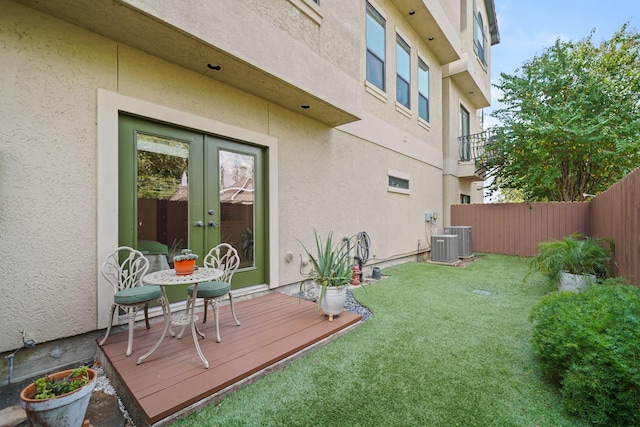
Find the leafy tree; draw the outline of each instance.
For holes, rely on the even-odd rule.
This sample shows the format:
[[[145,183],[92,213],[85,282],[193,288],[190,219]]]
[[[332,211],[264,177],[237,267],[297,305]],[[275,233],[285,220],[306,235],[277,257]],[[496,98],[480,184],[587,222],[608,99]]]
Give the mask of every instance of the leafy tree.
[[[180,187],[182,176],[188,169],[188,162],[187,158],[175,155],[164,154],[157,152],[139,150],[137,159],[138,177],[138,183],[137,192],[138,198],[161,199],[169,199]],[[152,136],[145,136],[147,140],[170,147],[181,143],[171,143]]]
[[[519,189],[507,188],[501,188],[500,192],[497,197],[496,203],[519,203],[524,201],[523,191]]]
[[[515,75],[501,74],[500,83],[495,86],[504,93],[500,101],[506,106],[495,111],[492,115],[501,122],[488,146],[488,152],[493,156],[490,162],[490,174],[493,178],[490,190],[505,189],[520,189],[526,201],[584,201],[584,193],[595,194],[603,191],[640,164],[640,35],[625,24],[611,38],[597,46],[592,43],[594,31],[586,38],[577,42],[558,40],[539,55],[524,63]]]

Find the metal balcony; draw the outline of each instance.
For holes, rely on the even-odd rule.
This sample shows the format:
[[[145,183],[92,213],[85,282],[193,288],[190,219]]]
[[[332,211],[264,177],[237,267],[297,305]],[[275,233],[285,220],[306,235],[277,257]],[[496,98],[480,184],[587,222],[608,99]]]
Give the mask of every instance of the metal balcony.
[[[487,130],[482,132],[474,134],[462,136],[458,137],[459,147],[459,153],[458,176],[462,178],[470,178],[474,180],[485,180],[489,167],[489,161],[493,157],[488,148],[489,143],[495,135],[494,130]]]

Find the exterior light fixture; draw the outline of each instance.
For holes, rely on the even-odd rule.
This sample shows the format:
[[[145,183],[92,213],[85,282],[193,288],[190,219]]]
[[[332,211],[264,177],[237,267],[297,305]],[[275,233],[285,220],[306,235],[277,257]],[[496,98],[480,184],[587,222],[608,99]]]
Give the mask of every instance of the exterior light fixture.
[[[309,109],[312,107],[309,105],[304,104],[299,106],[301,107],[299,108],[304,109]]]
[[[208,62],[207,67],[212,70],[219,71],[222,69],[221,65],[217,64],[209,63]]]
[[[415,10],[411,10],[407,13],[410,15],[414,15],[415,14]]]

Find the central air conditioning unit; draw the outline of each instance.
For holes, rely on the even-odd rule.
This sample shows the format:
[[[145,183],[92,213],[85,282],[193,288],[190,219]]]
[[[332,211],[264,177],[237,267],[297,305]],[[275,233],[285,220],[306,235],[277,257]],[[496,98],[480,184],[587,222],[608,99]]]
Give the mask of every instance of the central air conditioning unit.
[[[431,262],[450,263],[454,263],[458,262],[458,235],[448,235],[433,235],[431,238]]]
[[[459,252],[458,256],[461,258],[470,258],[474,256],[472,246],[472,226],[447,226],[443,228],[446,235],[457,235],[459,239],[458,240],[458,246]]]

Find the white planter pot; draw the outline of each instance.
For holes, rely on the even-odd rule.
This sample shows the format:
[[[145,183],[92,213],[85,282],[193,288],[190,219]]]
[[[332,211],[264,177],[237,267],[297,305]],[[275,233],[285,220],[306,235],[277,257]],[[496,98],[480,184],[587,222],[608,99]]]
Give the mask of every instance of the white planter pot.
[[[334,315],[338,315],[344,310],[344,306],[346,301],[346,286],[340,287],[327,287],[323,298],[321,304],[321,309],[323,313],[329,315],[329,320],[332,321]]]
[[[596,277],[593,275],[577,275],[562,271],[560,274],[560,278],[558,286],[558,291],[565,291],[578,292],[582,291],[592,284],[596,282]]]

